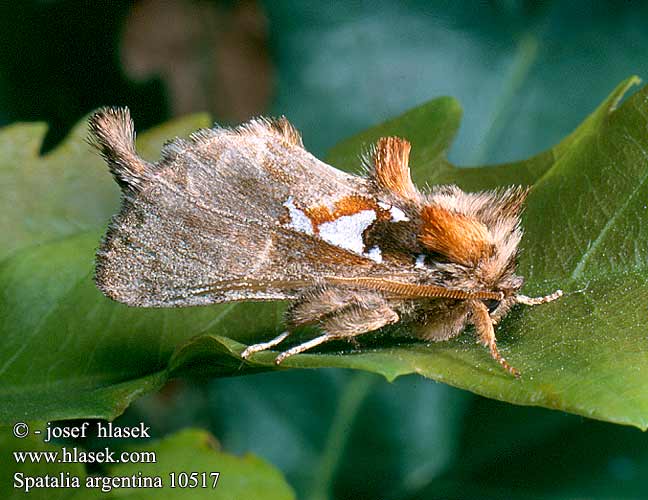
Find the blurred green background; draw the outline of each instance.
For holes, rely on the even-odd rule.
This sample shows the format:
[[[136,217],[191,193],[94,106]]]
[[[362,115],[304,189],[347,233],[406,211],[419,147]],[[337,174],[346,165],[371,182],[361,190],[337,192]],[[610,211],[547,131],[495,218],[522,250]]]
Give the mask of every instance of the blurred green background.
[[[291,0],[199,1],[183,0],[101,1],[29,1],[0,3],[0,123],[39,120],[51,125],[43,151],[56,146],[74,123],[99,105],[129,105],[139,131],[177,115],[208,110],[219,123],[237,123],[258,114],[285,114],[303,133],[305,145],[319,157],[341,139],[435,97],[450,94],[463,104],[465,117],[449,159],[466,166],[526,158],[558,142],[606,97],[615,85],[631,74],[648,75],[648,6],[640,2],[420,1],[399,2],[375,1],[324,2]],[[173,382],[161,392],[138,401],[120,419],[121,423],[146,421],[158,437],[188,425],[208,428],[230,453],[255,452],[280,468],[301,499],[527,498],[648,498],[648,437],[640,431],[550,411],[499,403],[410,375],[390,384],[371,374],[334,370],[270,373],[231,379]]]

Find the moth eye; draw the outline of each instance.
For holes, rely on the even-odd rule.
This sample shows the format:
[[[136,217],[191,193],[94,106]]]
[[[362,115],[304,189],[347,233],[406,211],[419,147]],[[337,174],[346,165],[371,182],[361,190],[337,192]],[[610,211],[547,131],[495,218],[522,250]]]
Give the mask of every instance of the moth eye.
[[[489,313],[493,313],[500,303],[500,301],[496,300],[486,300],[485,303],[489,311]]]

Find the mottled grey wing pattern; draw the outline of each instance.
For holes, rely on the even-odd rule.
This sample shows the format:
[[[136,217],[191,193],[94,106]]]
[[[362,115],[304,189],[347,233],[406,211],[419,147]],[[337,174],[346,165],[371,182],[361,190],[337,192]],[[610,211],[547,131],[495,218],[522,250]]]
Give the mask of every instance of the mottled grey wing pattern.
[[[96,282],[103,292],[118,301],[137,306],[164,307],[198,305],[237,300],[270,300],[296,298],[299,289],[313,284],[319,276],[334,272],[349,275],[365,272],[376,264],[367,258],[328,244],[314,236],[290,229],[283,223],[289,210],[284,205],[291,197],[306,206],[328,204],[343,196],[368,194],[364,179],[341,172],[321,162],[303,148],[299,135],[287,121],[255,120],[235,129],[216,128],[197,132],[187,140],[177,140],[165,146],[159,163],[150,164],[138,157],[133,146],[134,132],[127,110],[106,109],[97,113],[90,122],[95,141],[123,190],[122,210],[113,219],[97,256]]]

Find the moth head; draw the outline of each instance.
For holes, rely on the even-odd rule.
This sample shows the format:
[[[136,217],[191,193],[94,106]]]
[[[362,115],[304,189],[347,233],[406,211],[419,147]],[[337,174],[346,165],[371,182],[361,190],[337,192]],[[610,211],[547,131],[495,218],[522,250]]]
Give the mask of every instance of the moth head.
[[[456,186],[438,186],[428,196],[421,210],[421,224],[418,236],[419,242],[426,251],[439,255],[443,259],[461,267],[469,278],[486,287],[512,293],[521,287],[522,279],[514,275],[518,248],[522,235],[520,217],[524,200],[528,192],[527,188],[515,187],[502,190],[473,193],[464,192]]]

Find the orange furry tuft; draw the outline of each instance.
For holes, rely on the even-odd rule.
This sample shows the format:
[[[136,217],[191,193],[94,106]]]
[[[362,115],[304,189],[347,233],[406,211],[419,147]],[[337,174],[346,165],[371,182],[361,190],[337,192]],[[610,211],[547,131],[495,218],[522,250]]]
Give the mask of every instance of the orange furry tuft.
[[[373,154],[373,166],[374,170],[373,175],[376,182],[379,186],[394,193],[403,198],[415,200],[419,198],[419,193],[411,179],[408,163],[411,146],[409,142],[403,139],[396,137],[383,137],[376,143]]]
[[[419,236],[419,241],[430,250],[446,256],[452,261],[467,265],[473,265],[492,251],[492,245],[489,231],[484,224],[465,215],[453,212],[438,206],[429,205],[424,207],[421,214],[423,223]]]

